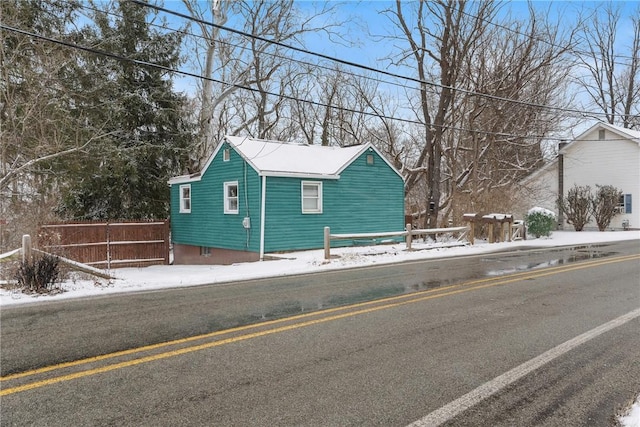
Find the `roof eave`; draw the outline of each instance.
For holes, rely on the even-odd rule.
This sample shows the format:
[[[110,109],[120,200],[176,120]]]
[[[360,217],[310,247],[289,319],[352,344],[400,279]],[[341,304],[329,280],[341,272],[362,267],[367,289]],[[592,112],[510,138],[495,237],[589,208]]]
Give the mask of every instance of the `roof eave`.
[[[340,179],[340,174],[325,174],[303,173],[289,172],[271,171],[263,170],[259,172],[259,176],[272,177],[299,178],[317,179],[332,180],[336,180]]]
[[[168,180],[168,184],[170,185],[187,183],[191,182],[200,181],[203,175],[199,172],[194,174],[188,175],[184,175],[173,177]]]

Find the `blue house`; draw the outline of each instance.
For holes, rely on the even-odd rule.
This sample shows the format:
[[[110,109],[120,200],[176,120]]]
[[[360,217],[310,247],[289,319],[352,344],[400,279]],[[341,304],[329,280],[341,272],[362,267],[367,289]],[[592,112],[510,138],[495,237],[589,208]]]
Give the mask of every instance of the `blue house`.
[[[404,181],[402,176],[372,144],[344,147],[335,147],[277,142],[243,137],[228,136],[220,143],[200,173],[175,177],[169,181],[171,188],[171,230],[174,247],[174,262],[178,264],[220,264],[264,259],[266,253],[323,248],[323,228],[328,225],[333,233],[368,233],[403,230],[404,226]]]

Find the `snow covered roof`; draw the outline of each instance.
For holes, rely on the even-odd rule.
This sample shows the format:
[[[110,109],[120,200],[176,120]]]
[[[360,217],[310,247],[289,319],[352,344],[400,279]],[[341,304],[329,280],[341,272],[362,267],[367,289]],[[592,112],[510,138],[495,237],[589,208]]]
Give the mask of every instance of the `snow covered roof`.
[[[584,140],[590,133],[599,128],[602,128],[610,131],[624,138],[634,142],[640,145],[640,131],[629,129],[603,122],[599,122],[589,128],[583,132],[570,143],[563,148],[558,151],[563,152],[568,148],[581,140]]]
[[[346,147],[337,147],[288,143],[233,136],[228,136],[224,139],[237,150],[244,158],[262,176],[313,176],[338,179],[341,171],[365,150],[371,147],[369,144]]]
[[[341,172],[359,156],[366,151],[376,152],[388,165],[395,172],[404,180],[399,171],[370,143],[346,147],[326,146],[290,143],[235,136],[226,136],[224,141],[230,145],[243,157],[260,176],[294,177],[328,179],[339,179]],[[205,165],[202,171],[195,174],[178,176],[169,180],[169,184],[177,184],[201,180],[200,179],[224,144],[220,143]]]

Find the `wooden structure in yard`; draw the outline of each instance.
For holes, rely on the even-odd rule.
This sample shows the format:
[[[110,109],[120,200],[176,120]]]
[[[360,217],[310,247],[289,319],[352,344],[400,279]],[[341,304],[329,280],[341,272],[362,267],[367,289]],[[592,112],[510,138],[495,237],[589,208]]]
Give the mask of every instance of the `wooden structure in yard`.
[[[91,222],[50,224],[41,226],[38,237],[38,247],[48,252],[63,256],[80,263],[99,268],[107,269],[125,267],[137,267],[161,264],[169,264],[169,224],[168,220],[157,221],[103,222]]]
[[[463,214],[463,220],[470,223],[469,241],[472,245],[474,241],[477,224],[483,225],[487,225],[488,242],[491,243],[507,241],[511,242],[512,238],[513,215],[494,213],[486,215],[482,215],[473,213]]]

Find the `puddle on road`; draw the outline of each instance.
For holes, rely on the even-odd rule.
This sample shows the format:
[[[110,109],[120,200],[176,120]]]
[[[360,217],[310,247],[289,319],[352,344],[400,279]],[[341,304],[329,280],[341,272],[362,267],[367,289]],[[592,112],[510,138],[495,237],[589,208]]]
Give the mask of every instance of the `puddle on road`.
[[[471,280],[530,271],[588,260],[617,255],[617,252],[603,250],[597,246],[586,246],[577,248],[553,250],[554,258],[544,259],[550,251],[520,252],[512,252],[496,258],[492,257],[480,258],[477,263],[471,263],[451,269],[438,267],[427,269],[424,273],[403,278],[399,277],[397,282],[388,284],[372,283],[356,288],[332,289],[331,294],[295,297],[284,300],[262,301],[255,304],[243,315],[240,313],[232,318],[211,318],[209,327],[214,330],[222,328],[283,318],[319,310],[343,306],[389,297],[445,287]]]
[[[531,262],[524,264],[519,264],[508,268],[487,270],[485,276],[492,277],[534,270],[568,264],[585,260],[601,258],[617,255],[617,252],[609,251],[602,251],[595,249],[602,246],[584,246],[575,248],[578,251],[567,253],[563,257],[537,262]],[[565,250],[559,249],[550,252],[562,252]],[[487,259],[487,261],[496,261],[495,259]],[[505,263],[506,260],[496,259]]]

